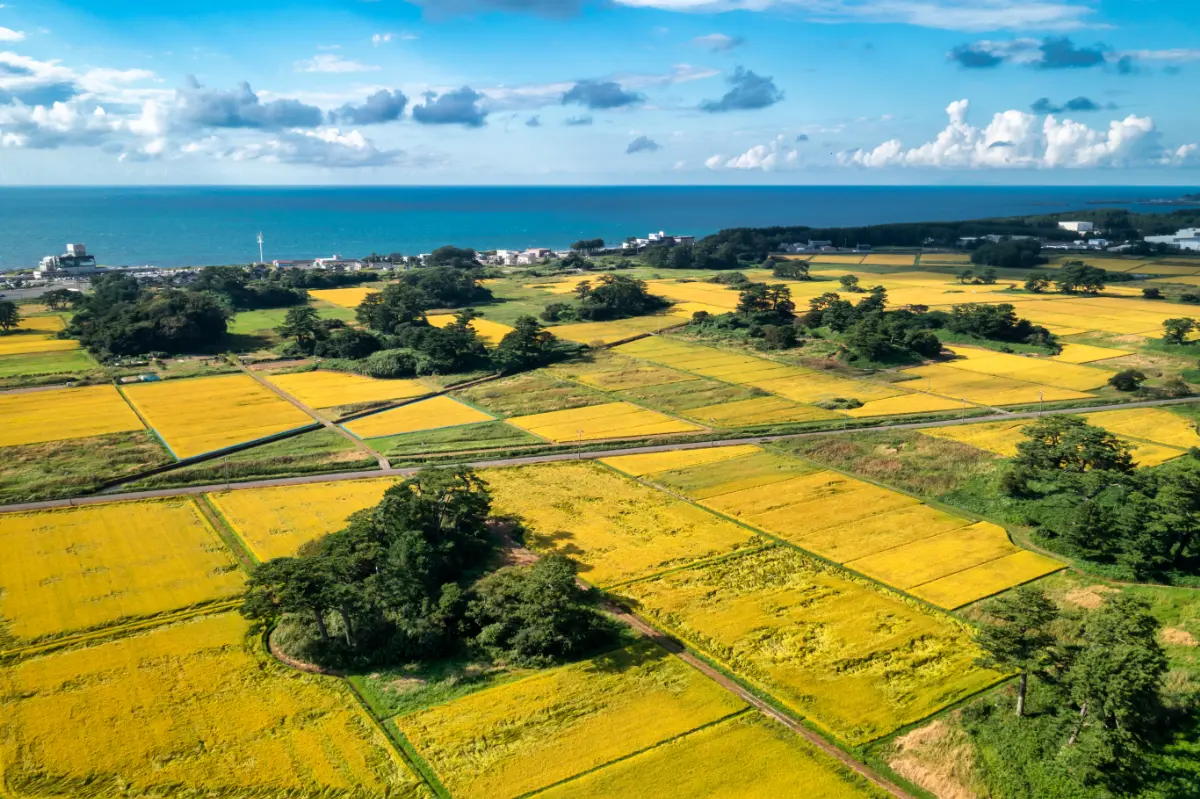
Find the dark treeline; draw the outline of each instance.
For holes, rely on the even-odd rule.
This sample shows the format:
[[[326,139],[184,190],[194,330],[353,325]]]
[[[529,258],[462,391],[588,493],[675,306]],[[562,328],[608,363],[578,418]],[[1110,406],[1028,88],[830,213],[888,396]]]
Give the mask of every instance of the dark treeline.
[[[644,281],[626,276],[603,274],[594,281],[589,280],[580,282],[575,289],[576,303],[556,302],[548,304],[541,315],[544,320],[552,322],[591,321],[604,321],[648,314],[670,306],[668,301],[649,292]]]
[[[1051,550],[1087,560],[1118,577],[1165,582],[1193,579],[1200,574],[1200,462],[1195,455],[1176,459],[1154,468],[1135,468],[1129,446],[1116,436],[1075,416],[1055,415],[1023,428],[1026,435],[999,486],[1010,498],[1018,521],[1033,526],[1040,541]]]
[[[499,540],[492,527],[490,496],[484,483],[469,470],[427,469],[388,490],[376,507],[353,514],[345,529],[304,545],[296,557],[277,558],[255,567],[242,614],[261,623],[281,623],[275,639],[290,654],[325,666],[362,668],[391,663],[410,663],[463,654],[484,654],[499,661],[526,666],[540,666],[582,657],[613,640],[615,624],[598,610],[598,593],[582,589],[576,581],[574,564],[562,555],[548,555],[532,565],[496,568]]]

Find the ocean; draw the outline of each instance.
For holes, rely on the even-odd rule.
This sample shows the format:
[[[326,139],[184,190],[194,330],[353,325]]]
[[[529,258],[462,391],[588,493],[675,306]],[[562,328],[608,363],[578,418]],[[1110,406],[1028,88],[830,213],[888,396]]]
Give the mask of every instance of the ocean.
[[[263,232],[265,260],[331,256],[362,257],[374,252],[418,254],[448,243],[482,249],[564,248],[580,238],[603,238],[610,243],[660,230],[673,234],[703,236],[727,227],[789,225],[852,226],[881,223],[950,220],[1080,210],[1099,200],[1140,211],[1174,210],[1145,201],[1177,198],[1196,189],[1172,187],[451,187],[283,188],[277,187],[0,188],[0,270],[34,267],[42,256],[63,253],[66,242],[84,243],[103,266],[172,266],[243,263],[258,260],[257,233]]]

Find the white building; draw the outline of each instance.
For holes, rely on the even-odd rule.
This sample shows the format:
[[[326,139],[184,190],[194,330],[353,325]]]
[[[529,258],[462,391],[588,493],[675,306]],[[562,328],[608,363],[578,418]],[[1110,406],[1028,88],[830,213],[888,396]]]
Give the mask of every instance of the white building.
[[[640,250],[651,245],[657,245],[670,246],[684,244],[689,245],[694,244],[695,236],[676,236],[667,234],[661,230],[657,232],[652,232],[645,238],[636,238],[631,241],[627,241],[622,245],[626,249],[631,249]]]
[[[63,255],[42,257],[38,268],[34,270],[34,277],[37,279],[70,277],[93,274],[100,271],[98,267],[94,256],[87,254],[85,244],[66,244],[66,251]]]
[[[328,258],[318,258],[314,260],[314,265],[318,268],[329,270],[341,269],[347,271],[361,271],[364,267],[362,262],[358,260],[341,258],[343,257],[337,254]]]
[[[1157,244],[1166,244],[1183,250],[1194,251],[1200,251],[1200,228],[1188,228],[1178,230],[1174,235],[1158,236],[1148,236],[1143,239],[1148,243]]]
[[[1058,221],[1059,228],[1081,234],[1084,233],[1093,232],[1095,229],[1094,223],[1085,221]]]

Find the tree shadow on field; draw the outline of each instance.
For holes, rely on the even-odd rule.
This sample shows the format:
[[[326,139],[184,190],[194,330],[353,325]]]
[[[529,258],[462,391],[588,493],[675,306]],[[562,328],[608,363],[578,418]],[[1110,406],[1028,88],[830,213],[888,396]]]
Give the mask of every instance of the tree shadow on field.
[[[645,665],[667,659],[671,656],[664,648],[649,640],[644,640],[632,645],[610,651],[592,658],[588,666],[588,670],[595,673],[619,674]]]
[[[552,533],[533,533],[531,537],[532,543],[538,550],[550,551],[570,557],[577,560],[581,556],[587,551],[571,542],[576,538],[575,534],[566,530],[557,530]],[[588,571],[590,567],[580,563],[579,568],[580,572]]]

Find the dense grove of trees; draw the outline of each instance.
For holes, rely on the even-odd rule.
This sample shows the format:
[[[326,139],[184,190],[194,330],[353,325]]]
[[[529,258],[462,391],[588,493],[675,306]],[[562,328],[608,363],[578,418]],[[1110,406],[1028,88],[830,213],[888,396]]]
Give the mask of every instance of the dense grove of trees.
[[[213,347],[223,339],[231,310],[224,296],[208,291],[169,289],[153,292],[142,289],[134,278],[122,274],[98,275],[92,282],[93,291],[83,297],[65,335],[78,339],[85,347],[101,358],[138,355],[157,352],[170,353],[202,351]]]
[[[273,559],[254,568],[242,614],[264,623],[284,622],[283,644],[291,654],[325,666],[359,666],[427,660],[476,648],[499,660],[520,665],[542,665],[582,656],[612,638],[613,623],[597,609],[597,596],[577,585],[573,563],[563,556],[549,556],[530,566],[507,567],[487,573],[498,543],[490,528],[491,499],[485,484],[470,470],[428,469],[386,491],[378,506],[352,515],[344,529],[305,545],[297,556]]]
[[[21,317],[16,303],[10,300],[0,300],[0,332],[8,333],[11,330],[15,329],[19,324]]]
[[[1145,600],[1123,592],[1108,597],[1100,608],[1085,615],[1066,615],[1038,589],[1020,588],[984,606],[985,621],[976,639],[983,650],[982,665],[1020,674],[1014,703],[999,695],[967,707],[961,715],[966,728],[979,745],[990,785],[1007,797],[1086,797],[1136,794],[1147,775],[1147,758],[1169,742],[1171,733],[1185,718],[1166,691],[1167,657],[1157,638],[1159,625]]]
[[[541,315],[544,320],[553,322],[588,321],[604,321],[654,313],[669,306],[669,301],[650,293],[644,281],[626,276],[603,274],[594,281],[586,280],[575,287],[576,303],[558,302],[548,304]]]
[[[1165,581],[1200,574],[1200,459],[1183,457],[1151,469],[1135,469],[1128,446],[1118,437],[1075,416],[1057,415],[1041,419],[1024,429],[1027,440],[1021,443],[1001,484],[1003,491],[1018,501],[1025,522],[1033,526],[1048,548],[1093,562],[1119,575],[1143,580]]]
[[[980,245],[971,252],[971,260],[973,264],[985,266],[1015,269],[1023,269],[1046,263],[1047,259],[1041,255],[1041,244],[1038,240],[1024,239],[1006,239],[995,243],[989,242]]]

